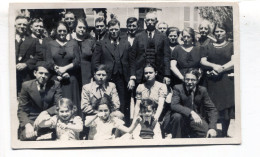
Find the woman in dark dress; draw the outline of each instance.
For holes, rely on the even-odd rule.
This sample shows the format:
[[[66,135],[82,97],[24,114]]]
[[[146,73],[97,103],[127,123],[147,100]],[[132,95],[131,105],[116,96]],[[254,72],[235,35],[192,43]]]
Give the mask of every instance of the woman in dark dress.
[[[233,56],[233,43],[227,41],[227,27],[223,24],[217,24],[215,27],[213,32],[218,42],[209,44],[204,50],[202,54],[202,58],[201,61],[202,65],[206,66],[210,69],[206,72],[207,76],[206,80],[207,82],[208,91],[209,95],[219,111],[219,115],[222,120],[222,135],[226,138],[228,129],[230,123],[230,119],[234,119],[234,83],[233,72],[234,64],[232,60]]]
[[[182,83],[184,79],[184,75],[185,71],[189,68],[199,68],[200,66],[201,55],[200,54],[200,47],[198,47],[194,46],[195,36],[194,30],[192,28],[188,27],[182,31],[182,40],[184,44],[182,45],[177,45],[174,49],[171,56],[171,69],[175,76],[176,76],[174,80],[174,85]]]
[[[82,18],[80,18],[75,21],[74,31],[72,34],[72,38],[77,41],[80,51],[80,71],[79,75],[80,83],[80,87],[91,82],[92,75],[91,70],[91,60],[95,45],[95,41],[91,39],[90,34],[87,33],[87,28],[88,26],[86,20]]]
[[[173,50],[177,47],[175,46],[179,45],[178,40],[180,33],[179,29],[176,27],[169,27],[166,32],[166,34],[169,40],[169,46],[170,50],[168,51],[172,54],[170,55],[173,56]],[[173,87],[175,83],[176,77],[173,73],[171,76],[171,82],[170,86]]]
[[[75,76],[76,71],[79,67],[80,62],[78,45],[76,41],[74,40],[67,41],[66,36],[68,31],[68,27],[66,23],[62,22],[58,22],[56,29],[56,39],[52,41],[49,42],[46,53],[47,62],[49,63],[51,67],[54,71],[54,75],[52,78],[57,80],[60,81],[62,92],[62,97],[68,98],[72,100],[72,102],[76,105],[78,109],[78,113],[80,113],[80,95],[78,81],[76,77]]]

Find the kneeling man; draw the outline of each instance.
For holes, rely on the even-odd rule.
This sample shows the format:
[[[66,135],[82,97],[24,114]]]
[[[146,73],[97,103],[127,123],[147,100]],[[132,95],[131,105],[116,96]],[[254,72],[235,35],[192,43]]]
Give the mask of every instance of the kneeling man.
[[[18,111],[17,115],[20,123],[18,135],[21,140],[36,140],[37,135],[39,136],[49,131],[45,130],[37,130],[37,124],[44,119],[46,119],[55,114],[56,108],[56,104],[61,97],[62,99],[62,93],[59,82],[50,79],[50,72],[46,63],[42,63],[37,65],[33,75],[37,78],[23,83],[20,96],[18,100],[19,102]]]
[[[197,85],[200,78],[200,72],[196,69],[188,69],[185,75],[184,83],[174,86],[172,101],[171,105],[171,109],[174,113],[171,115],[170,122],[171,130],[173,138],[192,137],[216,137],[216,125],[218,117],[218,113],[215,106],[208,95],[206,88],[201,86]]]

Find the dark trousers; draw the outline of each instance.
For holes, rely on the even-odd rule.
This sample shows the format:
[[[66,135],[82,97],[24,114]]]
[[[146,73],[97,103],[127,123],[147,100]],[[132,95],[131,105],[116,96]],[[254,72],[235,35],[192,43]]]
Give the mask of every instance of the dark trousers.
[[[120,104],[120,111],[124,114],[126,126],[129,126],[130,124],[130,107],[131,91],[130,92],[127,88],[128,82],[126,82],[123,75],[118,72],[116,74],[112,74],[111,79],[113,83],[115,83],[119,98]]]
[[[179,113],[168,112],[165,117],[164,122],[162,126],[165,133],[171,133],[173,138],[185,138],[189,137],[196,138],[201,138],[206,137],[208,129],[208,124],[203,118],[202,120],[202,124],[197,124],[192,120],[188,117],[186,117]]]

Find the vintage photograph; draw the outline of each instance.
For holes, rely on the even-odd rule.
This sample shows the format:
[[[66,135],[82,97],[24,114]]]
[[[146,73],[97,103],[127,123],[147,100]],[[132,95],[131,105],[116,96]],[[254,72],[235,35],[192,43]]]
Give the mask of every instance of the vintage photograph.
[[[240,103],[239,42],[238,3],[186,3],[168,2],[160,3],[156,2],[146,3],[139,2],[123,3],[88,3],[11,3],[9,10],[10,41],[11,106],[12,148],[18,148],[100,147],[121,146],[146,146],[216,144],[241,144]]]

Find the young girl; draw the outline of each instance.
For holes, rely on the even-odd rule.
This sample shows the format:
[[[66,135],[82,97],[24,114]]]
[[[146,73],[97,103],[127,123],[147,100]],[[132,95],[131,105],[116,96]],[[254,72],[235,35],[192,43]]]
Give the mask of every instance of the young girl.
[[[48,127],[52,128],[56,128],[57,140],[79,140],[79,134],[83,129],[83,123],[81,117],[75,115],[76,111],[77,111],[77,107],[74,105],[73,104],[71,100],[66,98],[63,98],[59,100],[57,106],[57,115],[54,116],[47,120],[42,121],[39,125],[39,127],[45,128]]]
[[[142,120],[141,120],[133,132],[133,138],[136,139],[162,139],[161,129],[160,128],[160,124],[154,119],[155,111],[158,105],[156,102],[150,99],[147,99],[143,100],[140,106],[140,116]]]
[[[137,125],[138,124],[138,120],[134,120],[134,121],[130,127],[128,128],[124,126],[124,121],[116,117],[110,115],[112,107],[112,105],[111,101],[109,97],[106,96],[101,98],[96,101],[96,105],[94,107],[97,111],[98,112],[96,115],[92,116],[87,116],[86,115],[85,126],[90,128],[88,139],[89,140],[103,140],[114,139],[116,138],[115,133],[117,131],[121,131],[125,133],[129,133],[131,134],[134,129]]]

